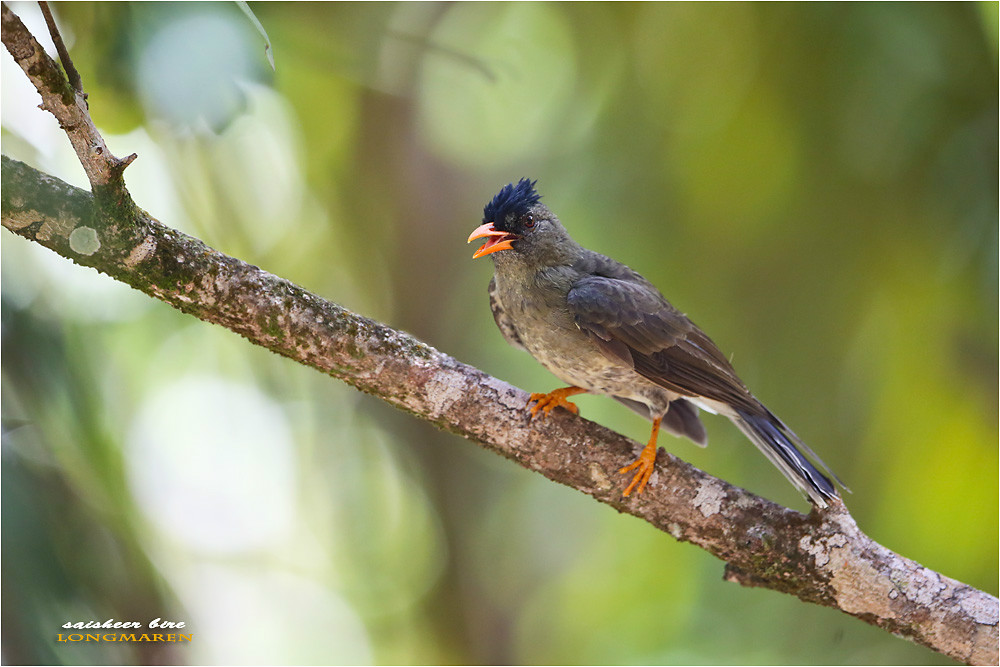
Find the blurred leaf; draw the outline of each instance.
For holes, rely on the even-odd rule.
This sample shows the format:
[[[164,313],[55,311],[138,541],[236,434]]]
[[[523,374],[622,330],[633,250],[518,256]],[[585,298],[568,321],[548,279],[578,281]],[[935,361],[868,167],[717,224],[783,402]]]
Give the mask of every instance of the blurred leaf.
[[[236,4],[243,12],[251,22],[264,39],[265,43],[265,53],[268,61],[271,67],[272,71],[276,71],[272,48],[270,40],[263,26],[250,8],[247,2],[243,0],[236,0]]]

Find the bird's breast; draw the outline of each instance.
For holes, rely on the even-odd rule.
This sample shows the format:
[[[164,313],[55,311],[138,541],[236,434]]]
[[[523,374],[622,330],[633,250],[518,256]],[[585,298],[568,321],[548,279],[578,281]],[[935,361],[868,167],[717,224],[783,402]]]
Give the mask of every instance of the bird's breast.
[[[525,348],[532,356],[563,382],[586,389],[592,393],[624,397],[650,406],[653,413],[665,411],[667,403],[672,397],[667,390],[645,379],[624,363],[608,359],[597,346],[577,325],[567,303],[568,283],[565,292],[558,288],[535,284],[529,289],[505,282],[498,273],[496,285],[504,310]]]

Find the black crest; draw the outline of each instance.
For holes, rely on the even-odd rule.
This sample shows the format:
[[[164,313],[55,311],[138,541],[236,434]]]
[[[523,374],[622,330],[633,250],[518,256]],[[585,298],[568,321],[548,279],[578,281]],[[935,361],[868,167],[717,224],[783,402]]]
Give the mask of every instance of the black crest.
[[[524,213],[541,199],[533,187],[537,181],[532,181],[526,178],[521,178],[517,185],[509,184],[503,187],[500,191],[484,208],[483,223],[492,222],[497,229],[502,229],[508,216],[512,213],[518,215]]]

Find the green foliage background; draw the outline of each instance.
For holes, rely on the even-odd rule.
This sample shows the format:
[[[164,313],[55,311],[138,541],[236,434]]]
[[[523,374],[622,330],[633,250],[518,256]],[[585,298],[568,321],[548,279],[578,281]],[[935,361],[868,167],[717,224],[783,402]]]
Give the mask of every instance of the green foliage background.
[[[529,175],[577,239],[642,271],[731,354],[743,378],[854,490],[846,501],[863,529],[890,548],[956,578],[996,594],[998,552],[997,4],[265,3],[252,5],[272,41],[277,70],[268,67],[261,37],[234,3],[56,3],[55,8],[86,86],[93,115],[117,155],[140,154],[126,175],[136,201],[162,221],[368,316],[379,318],[531,392],[559,384],[529,357],[506,346],[491,321],[485,291],[492,267],[464,243],[486,201],[505,183]],[[941,664],[945,659],[841,614],[774,593],[723,583],[721,563],[698,550],[347,388],[3,233],[3,650],[6,663],[663,663]],[[6,53],[3,59],[3,152],[82,186],[86,181],[66,142]],[[713,474],[804,511],[808,505],[728,423],[709,416],[710,448],[668,438],[660,444]],[[173,647],[56,643],[63,622],[90,619],[147,620],[184,619],[195,642]],[[649,426],[611,400],[583,396],[582,414],[643,441]],[[37,36],[45,33],[34,4],[13,4]]]

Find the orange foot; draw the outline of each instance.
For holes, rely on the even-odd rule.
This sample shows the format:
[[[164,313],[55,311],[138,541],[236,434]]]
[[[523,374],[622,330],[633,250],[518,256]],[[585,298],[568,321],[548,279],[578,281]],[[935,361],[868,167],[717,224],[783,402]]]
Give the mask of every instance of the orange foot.
[[[642,493],[654,470],[657,451],[656,443],[661,419],[656,419],[653,423],[652,433],[649,441],[635,461],[619,470],[619,474],[624,474],[637,469],[630,483],[622,495],[628,497],[634,489],[638,495]]]
[[[546,417],[555,407],[562,407],[575,414],[579,413],[578,407],[574,404],[568,401],[567,397],[581,393],[585,393],[588,391],[579,387],[572,386],[555,390],[547,394],[539,393],[532,393],[527,404],[536,403],[530,409],[533,418],[541,410]]]

